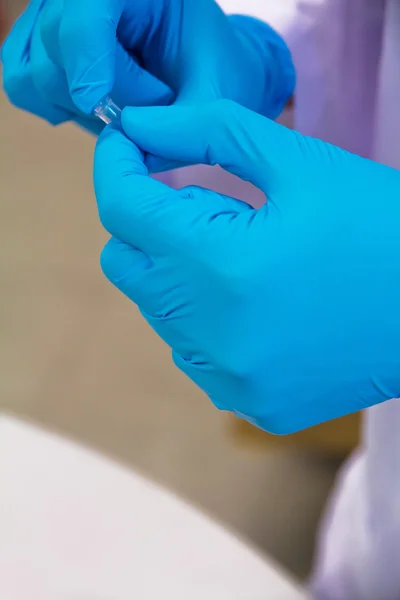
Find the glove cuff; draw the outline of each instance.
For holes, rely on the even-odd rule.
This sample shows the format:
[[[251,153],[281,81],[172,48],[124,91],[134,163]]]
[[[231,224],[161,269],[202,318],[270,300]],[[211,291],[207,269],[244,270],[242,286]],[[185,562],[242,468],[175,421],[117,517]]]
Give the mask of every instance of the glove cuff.
[[[259,111],[263,115],[272,119],[277,118],[294,92],[296,81],[295,69],[289,48],[281,36],[271,27],[265,23],[255,18],[242,15],[231,15],[229,18],[239,33],[246,37],[248,41],[252,44],[259,59],[263,61],[266,75],[264,83],[263,102]]]

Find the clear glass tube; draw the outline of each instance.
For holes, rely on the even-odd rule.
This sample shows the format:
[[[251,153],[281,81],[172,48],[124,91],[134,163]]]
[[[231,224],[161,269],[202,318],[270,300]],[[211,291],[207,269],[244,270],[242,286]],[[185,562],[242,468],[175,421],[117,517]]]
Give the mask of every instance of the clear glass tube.
[[[103,100],[100,101],[98,105],[94,108],[93,113],[106,124],[109,124],[113,122],[119,122],[121,117],[121,110],[113,101],[110,96],[106,96]]]

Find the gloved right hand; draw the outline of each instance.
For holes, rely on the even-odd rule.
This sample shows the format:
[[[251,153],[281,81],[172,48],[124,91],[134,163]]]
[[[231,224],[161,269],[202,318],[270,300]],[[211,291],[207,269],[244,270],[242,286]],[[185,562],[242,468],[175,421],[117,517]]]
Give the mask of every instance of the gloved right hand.
[[[173,349],[175,362],[220,408],[230,410],[272,433],[288,433],[371,406],[400,394],[400,172],[353,155],[338,148],[287,129],[232,102],[222,101],[196,107],[125,108],[121,126],[133,142],[110,126],[99,139],[95,157],[95,187],[101,221],[113,238],[102,253],[102,268],[110,280],[137,305],[156,332]],[[259,211],[232,198],[193,186],[176,191],[149,177],[140,148],[147,153],[193,163],[218,164],[262,189],[269,200]]]
[[[4,88],[14,104],[55,124],[72,119],[96,133],[103,127],[89,115],[97,103],[110,93],[116,103],[123,107],[127,105],[165,105],[175,101],[190,103],[228,98],[272,118],[278,115],[294,89],[294,69],[284,41],[268,26],[254,19],[239,16],[227,17],[213,0],[51,0],[32,0],[26,11],[16,23],[3,48]]]

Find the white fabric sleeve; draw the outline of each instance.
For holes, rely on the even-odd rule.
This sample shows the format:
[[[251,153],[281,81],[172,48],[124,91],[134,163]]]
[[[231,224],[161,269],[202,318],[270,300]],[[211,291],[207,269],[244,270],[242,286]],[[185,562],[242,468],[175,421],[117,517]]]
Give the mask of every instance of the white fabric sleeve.
[[[350,459],[340,474],[320,531],[315,569],[311,583],[314,600],[397,600],[400,596],[400,474],[400,400],[392,400],[367,410],[362,449]]]
[[[299,131],[306,134],[315,135],[322,117],[323,108],[326,104],[326,98],[329,93],[329,52],[322,52],[320,47],[321,31],[327,12],[327,8],[330,4],[329,0],[282,0],[278,2],[274,0],[218,0],[224,12],[248,15],[263,21],[272,27],[284,40],[290,49],[296,72],[295,107],[294,124]]]

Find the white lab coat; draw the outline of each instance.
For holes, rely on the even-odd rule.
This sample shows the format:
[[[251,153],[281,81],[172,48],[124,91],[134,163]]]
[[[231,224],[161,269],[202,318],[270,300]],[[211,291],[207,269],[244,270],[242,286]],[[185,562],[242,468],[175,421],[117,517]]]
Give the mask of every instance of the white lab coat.
[[[222,7],[229,13],[249,14],[268,22],[284,37],[292,51],[298,78],[296,92],[295,127],[303,133],[324,139],[351,151],[400,169],[400,0],[260,0],[220,0]],[[316,600],[400,600],[400,400],[394,400],[369,410],[365,416],[363,446],[342,470],[321,528],[311,586]],[[258,204],[263,198],[247,184],[238,185],[231,177],[219,171],[198,168],[175,173],[175,184],[179,187],[193,181]]]

